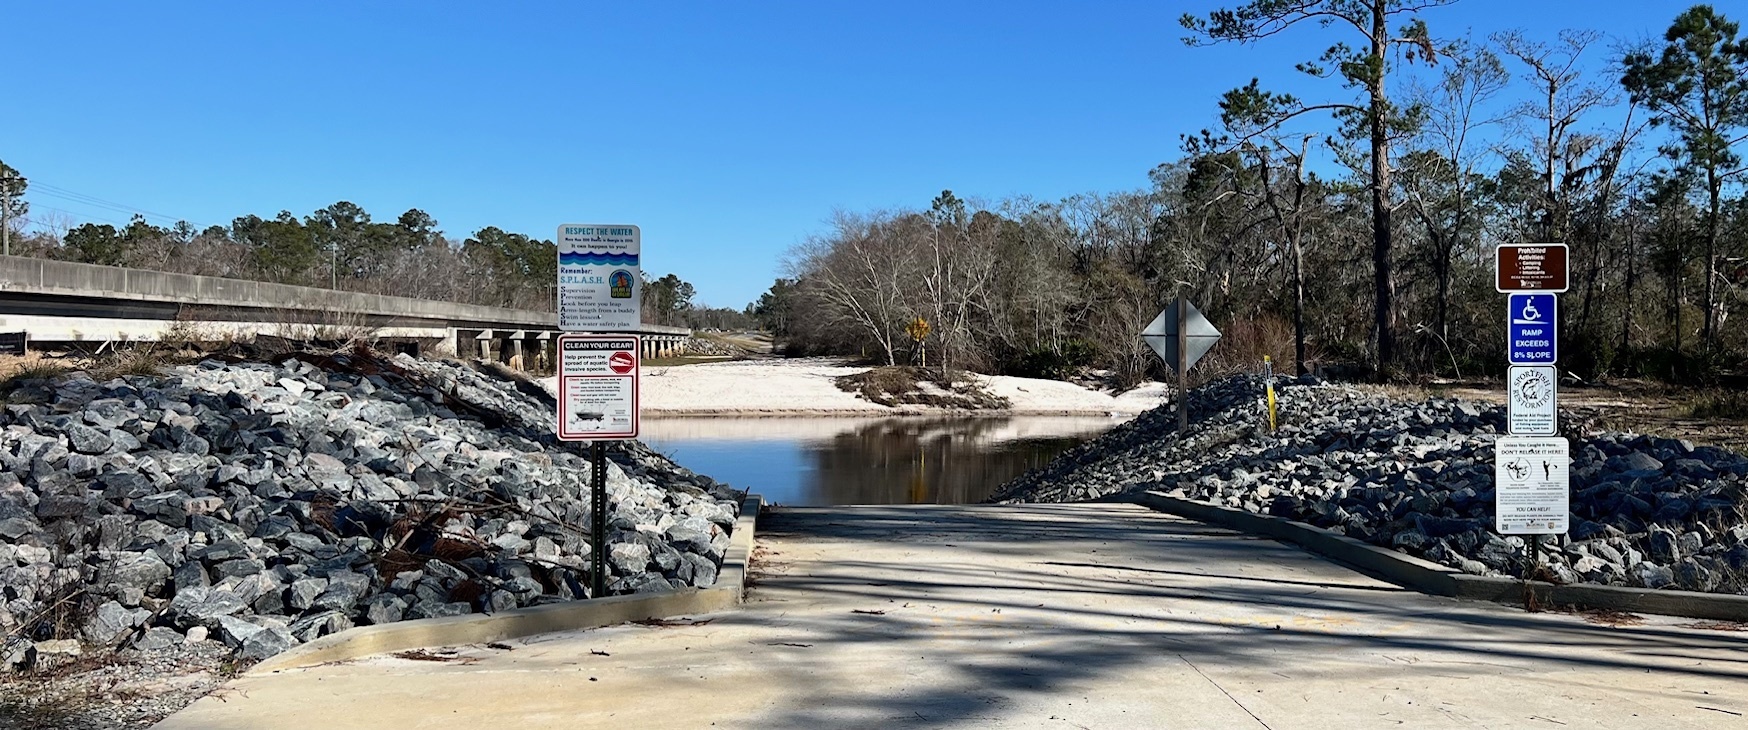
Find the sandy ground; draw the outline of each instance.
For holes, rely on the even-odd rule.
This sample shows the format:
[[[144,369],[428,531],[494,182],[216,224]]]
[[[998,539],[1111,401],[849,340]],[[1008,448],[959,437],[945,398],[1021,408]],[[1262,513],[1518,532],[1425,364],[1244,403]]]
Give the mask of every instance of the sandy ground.
[[[1691,400],[1703,391],[1639,380],[1623,379],[1606,385],[1586,387],[1562,386],[1557,394],[1564,424],[1574,417],[1584,419],[1594,428],[1690,440],[1696,443],[1718,446],[1748,454],[1748,419],[1717,417],[1698,418],[1690,415]],[[1468,382],[1455,384],[1408,387],[1381,386],[1381,391],[1393,397],[1415,400],[1431,397],[1448,397],[1501,404],[1506,403],[1506,393],[1501,383]]]
[[[1101,433],[1125,419],[1121,416],[1097,415],[1065,416],[1030,416],[1007,419],[989,418],[975,421],[980,428],[966,429],[960,419],[927,419],[887,416],[813,416],[800,415],[780,418],[733,419],[707,416],[668,416],[647,420],[643,425],[641,437],[650,442],[672,441],[745,443],[766,441],[785,442],[823,441],[883,424],[904,425],[919,443],[952,437],[956,442],[986,445],[1037,439],[1091,437]]]
[[[846,366],[831,358],[753,360],[646,368],[641,384],[644,415],[888,415],[936,413],[940,410],[918,406],[896,408],[877,405],[838,388],[833,379],[866,371],[866,367]],[[1028,415],[1134,415],[1163,403],[1169,390],[1164,384],[1149,384],[1117,396],[1065,382],[989,375],[983,378],[990,393],[1008,398],[1013,406],[1003,414]]]

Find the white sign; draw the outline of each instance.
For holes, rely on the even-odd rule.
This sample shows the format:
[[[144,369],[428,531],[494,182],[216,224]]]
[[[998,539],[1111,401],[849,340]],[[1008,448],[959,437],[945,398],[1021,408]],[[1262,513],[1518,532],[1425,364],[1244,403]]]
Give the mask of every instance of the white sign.
[[[1515,435],[1534,435],[1550,436],[1558,434],[1557,401],[1557,372],[1554,366],[1521,366],[1509,368],[1507,380],[1508,394],[1508,433]]]
[[[1565,534],[1569,528],[1569,443],[1562,437],[1501,436],[1496,440],[1495,469],[1496,485],[1495,514],[1496,530],[1502,534]]]
[[[561,330],[598,332],[637,331],[641,324],[640,228],[633,225],[567,224],[559,227],[557,236],[559,325]]]
[[[640,422],[639,381],[640,338],[633,335],[588,335],[566,334],[559,337],[558,409],[557,430],[560,439],[575,441],[629,439],[638,437]]]

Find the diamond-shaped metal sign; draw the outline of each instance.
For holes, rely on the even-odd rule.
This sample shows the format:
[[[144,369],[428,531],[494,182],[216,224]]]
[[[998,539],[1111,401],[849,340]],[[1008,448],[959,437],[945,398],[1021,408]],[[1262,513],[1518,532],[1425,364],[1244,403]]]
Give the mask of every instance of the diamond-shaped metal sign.
[[[1167,365],[1175,370],[1178,364],[1178,337],[1179,307],[1187,307],[1185,342],[1188,366],[1193,367],[1220,338],[1221,334],[1195,306],[1183,298],[1179,298],[1158,315],[1143,331],[1142,336],[1145,342],[1164,360]]]

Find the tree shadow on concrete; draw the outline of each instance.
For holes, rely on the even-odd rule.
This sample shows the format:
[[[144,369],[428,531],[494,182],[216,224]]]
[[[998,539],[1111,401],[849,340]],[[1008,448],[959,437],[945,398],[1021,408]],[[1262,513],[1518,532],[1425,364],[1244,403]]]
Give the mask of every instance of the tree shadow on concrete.
[[[906,566],[858,560],[803,564],[800,570],[763,576],[753,601],[832,601],[847,606],[843,614],[792,613],[776,626],[777,644],[805,645],[810,657],[872,646],[926,664],[934,680],[899,693],[876,696],[798,679],[786,704],[755,723],[762,728],[803,728],[894,725],[981,726],[996,720],[1016,696],[1062,691],[1135,670],[1181,662],[1196,668],[1270,670],[1288,677],[1301,670],[1328,676],[1331,670],[1282,666],[1280,656],[1416,656],[1443,665],[1485,665],[1478,673],[1545,672],[1576,669],[1671,673],[1732,683],[1748,681],[1748,661],[1741,636],[1663,626],[1606,627],[1563,615],[1531,614],[1501,606],[1424,595],[1382,584],[1286,546],[1132,508],[1109,505],[789,510],[761,525],[761,535],[796,541],[876,541],[952,550],[953,560],[930,559]],[[1350,662],[1344,670],[1358,680],[1372,679],[1381,668]],[[1243,567],[1260,560],[1278,569],[1270,575],[1242,575]],[[761,611],[728,615],[723,622],[765,621]],[[1219,565],[1218,574],[1155,567]],[[966,619],[996,612],[1006,615],[1001,622]],[[1282,565],[1304,578],[1278,578]],[[867,577],[897,569],[902,577]],[[870,665],[869,672],[903,669]]]

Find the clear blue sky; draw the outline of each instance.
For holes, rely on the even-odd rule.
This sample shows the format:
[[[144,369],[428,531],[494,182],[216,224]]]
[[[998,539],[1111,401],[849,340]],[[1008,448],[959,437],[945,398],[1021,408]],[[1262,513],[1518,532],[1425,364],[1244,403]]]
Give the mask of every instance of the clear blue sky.
[[[739,307],[770,286],[786,250],[822,226],[832,210],[925,206],[942,188],[985,200],[1023,193],[1045,199],[1141,187],[1153,165],[1179,156],[1179,135],[1211,124],[1216,95],[1257,75],[1276,88],[1296,88],[1292,63],[1316,55],[1334,33],[1309,27],[1252,47],[1185,48],[1176,17],[1235,2],[812,2],[583,3],[307,2],[11,2],[4,13],[6,58],[0,158],[37,182],[208,226],[245,214],[306,213],[341,199],[357,203],[381,220],[421,207],[457,239],[487,224],[550,239],[560,222],[635,222],[643,229],[646,272],[675,273],[697,285],[701,303]],[[1438,37],[1521,28],[1542,39],[1562,28],[1585,27],[1630,40],[1660,33],[1687,3],[1658,0],[1466,0],[1425,15]],[[61,208],[80,220],[127,219],[126,213],[34,194],[35,213]]]

